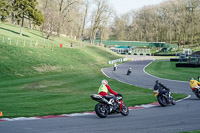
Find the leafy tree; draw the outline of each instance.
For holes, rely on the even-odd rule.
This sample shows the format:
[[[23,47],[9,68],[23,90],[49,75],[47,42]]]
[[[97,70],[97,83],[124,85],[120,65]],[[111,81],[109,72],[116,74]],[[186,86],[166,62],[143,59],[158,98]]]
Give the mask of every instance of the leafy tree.
[[[8,17],[10,13],[9,9],[10,5],[8,4],[6,0],[0,0],[0,17],[1,21],[5,21],[7,17]]]
[[[44,22],[44,18],[41,12],[37,9],[36,10],[36,5],[38,4],[36,0],[14,0],[12,4],[13,8],[14,13],[15,11],[15,16],[16,18],[21,20],[21,24],[20,35],[22,35],[22,28],[24,24],[24,19],[29,19],[27,20],[33,21],[33,23],[39,26]]]

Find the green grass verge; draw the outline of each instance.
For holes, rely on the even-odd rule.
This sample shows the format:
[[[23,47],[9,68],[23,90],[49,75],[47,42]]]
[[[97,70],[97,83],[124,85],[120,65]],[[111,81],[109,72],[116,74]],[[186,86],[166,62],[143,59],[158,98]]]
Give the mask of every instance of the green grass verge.
[[[189,131],[179,132],[182,133],[200,133],[200,130],[197,130],[193,131]]]
[[[4,43],[0,42],[0,109],[3,113],[3,117],[37,116],[66,114],[69,113],[91,111],[93,111],[96,103],[90,97],[91,94],[97,93],[100,83],[102,79],[107,79],[112,89],[124,95],[124,101],[128,106],[132,106],[154,102],[157,100],[153,97],[152,90],[133,86],[122,83],[112,79],[108,79],[100,72],[101,68],[110,66],[107,61],[119,58],[121,57],[103,48],[90,46],[73,48],[54,48],[54,50],[43,48],[27,47],[11,45],[8,43]],[[4,29],[0,28],[0,30],[4,30],[3,34],[14,35],[17,39],[19,27],[8,25],[4,25]],[[32,39],[38,39],[42,40],[41,33],[38,31],[28,31],[24,30],[25,37]],[[184,97],[186,95],[174,94],[175,99]],[[56,38],[54,39],[58,40],[61,38]]]
[[[160,61],[156,62],[152,62],[148,67],[146,67],[145,71],[148,73],[161,78],[171,79],[171,80],[188,81],[188,83],[191,77],[192,77],[196,79],[199,75],[200,68],[192,68],[180,67],[176,67],[176,62]]]
[[[75,71],[71,72],[67,71],[62,72],[48,73],[40,75],[28,76],[21,77],[15,78],[11,77],[3,80],[1,78],[0,87],[0,102],[1,100],[0,108],[4,115],[3,117],[9,117],[32,116],[57,115],[62,114],[78,112],[90,111],[94,111],[94,107],[97,102],[92,100],[90,97],[91,94],[96,94],[99,86],[102,79],[107,79],[112,89],[124,95],[124,101],[128,106],[132,106],[150,103],[158,101],[153,96],[152,90],[146,89],[125,84],[119,82],[115,80],[105,78],[105,76],[94,70],[88,71],[86,72]],[[179,99],[185,97],[185,95],[173,94],[174,99]]]

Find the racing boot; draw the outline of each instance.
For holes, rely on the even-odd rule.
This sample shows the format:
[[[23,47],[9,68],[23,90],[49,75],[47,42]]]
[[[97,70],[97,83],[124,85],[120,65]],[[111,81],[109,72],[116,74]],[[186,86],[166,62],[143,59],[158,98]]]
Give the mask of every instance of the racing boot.
[[[170,102],[172,98],[171,96],[171,92],[168,92],[168,101]]]

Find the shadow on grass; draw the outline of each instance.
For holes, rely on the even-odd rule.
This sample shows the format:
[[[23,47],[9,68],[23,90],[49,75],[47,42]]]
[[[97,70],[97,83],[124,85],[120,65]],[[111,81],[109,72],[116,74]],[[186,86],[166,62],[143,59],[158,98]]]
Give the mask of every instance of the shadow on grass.
[[[31,32],[29,32],[29,33],[39,37],[44,38],[42,35],[39,35],[35,33]]]
[[[46,37],[45,37],[41,34],[34,33],[32,32],[28,32],[31,34],[42,38],[43,39],[48,40],[53,42],[55,40],[48,38],[50,39],[46,39]],[[53,35],[50,37],[55,37]]]
[[[0,29],[2,29],[8,31],[9,31],[16,34],[20,34],[20,33],[9,29],[0,27]],[[22,36],[29,37],[30,37],[30,36],[23,34],[22,35]]]

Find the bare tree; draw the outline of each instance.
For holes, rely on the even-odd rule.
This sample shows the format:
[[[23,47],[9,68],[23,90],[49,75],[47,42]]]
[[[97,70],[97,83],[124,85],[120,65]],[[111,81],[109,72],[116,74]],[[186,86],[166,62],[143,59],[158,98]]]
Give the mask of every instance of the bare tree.
[[[84,2],[85,7],[85,11],[83,17],[81,30],[81,34],[79,38],[81,38],[81,40],[83,40],[85,28],[87,16],[88,16],[88,12],[90,5],[91,1],[90,3],[90,0],[85,0],[85,4]]]
[[[59,18],[60,18],[58,23],[57,32],[58,37],[60,34],[60,30],[64,23],[65,18],[70,15],[70,9],[71,9],[73,8],[69,8],[74,4],[75,4],[79,2],[79,0],[69,0],[63,1],[65,0],[59,0],[59,4],[58,2],[59,6],[59,11],[58,9],[59,13]],[[68,20],[69,22],[72,20]]]
[[[90,43],[93,44],[94,44],[95,38],[96,40],[96,35],[97,31],[100,27],[100,23],[101,25],[102,21],[106,21],[107,20],[103,20],[104,15],[107,16],[107,14],[109,11],[109,6],[107,0],[95,0],[96,8],[97,6],[96,10],[93,11],[91,19],[91,23],[90,38]]]
[[[123,17],[117,17],[114,22],[114,28],[113,30],[117,39],[119,40],[123,39],[124,40],[151,41],[155,41],[156,42],[163,41],[171,43],[175,43],[181,46],[180,42],[184,42],[185,45],[192,44],[196,44],[200,42],[200,26],[199,22],[200,18],[200,0],[167,0],[160,4],[155,6],[146,6],[141,9],[136,11],[132,11],[131,15],[132,23],[131,25],[127,25]],[[126,37],[123,36],[126,32]]]

